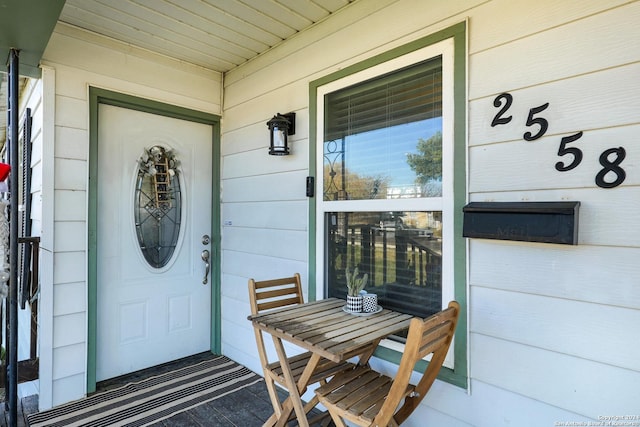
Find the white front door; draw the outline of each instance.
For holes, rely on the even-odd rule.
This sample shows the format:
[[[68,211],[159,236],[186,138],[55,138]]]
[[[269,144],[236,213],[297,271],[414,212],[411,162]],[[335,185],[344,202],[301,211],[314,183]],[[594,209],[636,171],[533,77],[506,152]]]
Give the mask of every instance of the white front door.
[[[205,265],[202,256],[204,250],[211,252],[211,246],[202,236],[211,236],[212,164],[212,126],[108,105],[100,104],[98,114],[97,288],[97,329],[96,380],[99,381],[211,349],[211,271],[204,285]],[[155,146],[172,151],[179,163],[175,179],[179,179],[181,204],[179,230],[173,252],[164,266],[150,265],[143,253],[134,215],[139,160],[147,150]]]

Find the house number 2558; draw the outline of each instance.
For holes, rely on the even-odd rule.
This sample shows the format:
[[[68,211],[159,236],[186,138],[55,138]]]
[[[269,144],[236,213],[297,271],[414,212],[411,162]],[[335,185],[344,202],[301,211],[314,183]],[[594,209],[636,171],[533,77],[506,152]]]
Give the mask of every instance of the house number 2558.
[[[606,149],[599,157],[599,162],[602,168],[595,176],[595,184],[602,188],[613,188],[623,183],[626,177],[626,172],[620,165],[626,156],[626,150],[622,147]],[[583,131],[561,138],[557,154],[564,159],[555,164],[556,171],[566,172],[576,168],[581,164],[583,157],[582,150],[572,144],[582,137]],[[530,109],[525,126],[531,129],[523,133],[523,140],[532,141],[539,139],[547,132],[549,124],[548,120],[539,114],[549,107],[549,102]],[[491,123],[491,127],[505,125],[511,122],[512,116],[508,114],[513,102],[513,96],[509,93],[502,93],[494,99],[493,104],[498,110]]]

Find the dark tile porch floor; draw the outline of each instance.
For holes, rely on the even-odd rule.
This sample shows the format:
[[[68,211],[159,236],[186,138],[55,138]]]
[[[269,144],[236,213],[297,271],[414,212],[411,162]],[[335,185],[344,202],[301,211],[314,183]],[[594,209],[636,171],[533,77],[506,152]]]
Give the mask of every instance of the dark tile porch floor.
[[[172,417],[154,424],[152,427],[207,427],[211,426],[230,427],[245,427],[260,426],[273,412],[266,388],[265,383],[262,381],[258,383],[176,415]],[[212,356],[210,353],[203,353],[188,358],[147,369],[121,377],[102,382],[97,385],[98,392],[118,387],[133,381],[137,381],[189,364],[198,362]],[[18,427],[27,427],[26,416],[31,413],[36,412],[38,404],[37,396],[29,396],[19,401]],[[4,405],[0,405],[0,427],[8,426],[7,416]],[[286,397],[286,393],[281,392],[282,398]],[[321,426],[314,423],[313,427]],[[289,425],[298,425],[293,422]]]

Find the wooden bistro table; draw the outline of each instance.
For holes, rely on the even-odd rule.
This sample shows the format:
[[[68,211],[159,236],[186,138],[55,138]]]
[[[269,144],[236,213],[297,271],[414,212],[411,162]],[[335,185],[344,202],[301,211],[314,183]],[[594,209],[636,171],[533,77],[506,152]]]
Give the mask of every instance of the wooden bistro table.
[[[268,425],[284,426],[293,409],[300,426],[309,427],[301,396],[305,391],[311,376],[322,357],[337,363],[358,356],[358,364],[366,364],[382,339],[408,328],[412,316],[384,309],[377,313],[365,316],[354,315],[344,311],[345,301],[336,297],[285,308],[249,317],[255,327],[272,335],[276,351],[283,369],[289,391],[289,396],[283,405],[284,410],[276,423]],[[283,346],[282,339],[314,353],[309,363],[296,384]]]

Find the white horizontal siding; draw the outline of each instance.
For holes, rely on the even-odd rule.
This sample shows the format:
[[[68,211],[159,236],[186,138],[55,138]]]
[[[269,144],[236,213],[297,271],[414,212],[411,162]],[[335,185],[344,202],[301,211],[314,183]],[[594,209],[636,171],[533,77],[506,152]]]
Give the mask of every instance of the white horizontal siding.
[[[31,108],[32,119],[31,140],[32,145],[31,156],[31,187],[31,202],[32,236],[41,236],[42,232],[38,225],[42,219],[41,196],[42,198],[42,168],[43,132],[43,114],[42,91],[42,80],[32,81],[32,90],[29,96],[29,101],[26,107]]]
[[[77,282],[86,280],[87,269],[86,262],[86,253],[83,251],[77,251],[73,252],[56,252],[53,256],[54,264],[64,266],[73,266],[73,268],[59,268],[54,270],[53,278],[54,284],[63,284]]]
[[[308,170],[296,170],[260,176],[253,176],[224,180],[223,183],[223,197],[224,203],[229,203],[246,202],[283,201],[304,200],[306,192],[306,177],[308,174]]]
[[[31,168],[32,187],[31,188],[32,203],[39,203],[39,200],[42,196],[42,163],[39,158],[37,162],[32,161]],[[41,139],[37,138],[39,139],[33,140],[34,144],[32,152],[41,152]],[[42,213],[39,209],[35,209],[35,206],[32,206],[32,219],[41,219]]]
[[[221,147],[223,156],[226,156],[251,150],[268,150],[269,141],[265,141],[264,135],[267,128],[266,124],[267,120],[264,120],[257,123],[250,124],[238,129],[227,131],[223,123],[222,129],[225,134],[225,140],[223,146]]]
[[[87,310],[86,303],[87,298],[86,293],[86,287],[84,282],[77,282],[73,283],[64,283],[55,285],[54,302],[54,316],[61,316],[80,312],[84,313]]]
[[[307,262],[303,262],[290,259],[286,259],[244,252],[229,251],[225,251],[222,262],[223,278],[230,276],[236,276],[244,279],[245,281],[252,277],[258,280],[264,280],[275,277],[283,277],[290,276],[297,271],[303,276],[304,290],[306,293],[306,278]],[[245,320],[248,313],[234,313],[239,319],[244,318]],[[245,296],[246,300],[248,303],[248,296]],[[223,293],[223,298],[227,295]]]
[[[54,340],[59,348],[71,345],[84,343],[86,340],[86,316],[85,312],[79,312],[54,317]]]
[[[224,275],[223,278],[222,285],[225,289],[225,297],[238,301],[246,305],[242,310],[243,312],[249,308],[249,303],[246,297],[248,290],[248,278],[239,276],[229,275]],[[255,277],[256,280],[261,280],[261,278]],[[250,324],[247,320],[246,327]],[[289,275],[293,275],[293,271],[292,273]]]
[[[470,332],[481,334],[534,347],[539,347],[555,352],[640,372],[640,346],[635,344],[631,336],[636,324],[640,324],[640,310],[628,309],[596,303],[589,303],[550,297],[537,296],[516,291],[507,291],[473,286],[470,297],[474,304],[469,306]],[[622,330],[627,333],[613,333]]]
[[[223,168],[223,179],[242,178],[250,176],[257,176],[276,173],[282,171],[283,167],[289,170],[306,170],[308,166],[308,141],[296,141],[289,144],[293,155],[285,156],[268,156],[269,135],[266,126],[262,133],[262,138],[258,141],[264,144],[266,140],[266,145],[260,149],[252,150],[237,154],[232,154],[224,157]],[[246,167],[251,164],[251,168]]]
[[[37,203],[41,203],[42,193],[42,186],[43,166],[42,162],[38,161],[37,163],[33,164],[32,171],[32,202]],[[33,209],[34,218],[41,219],[42,213],[37,210],[38,209]],[[40,156],[40,146],[38,151],[35,150],[36,147],[34,147],[33,153],[36,153],[36,156]]]
[[[226,227],[231,227],[264,228],[306,231],[308,222],[307,214],[308,210],[308,205],[306,200],[294,200],[290,201],[279,201],[225,203],[222,208],[222,215],[226,222],[230,220],[231,224],[222,224]]]
[[[578,302],[594,303],[640,310],[640,289],[637,285],[640,274],[640,266],[637,262],[640,256],[640,249],[610,246],[595,246],[581,245],[568,247],[559,245],[531,244],[520,242],[499,242],[487,240],[473,239],[470,246],[469,266],[472,286],[488,287],[535,296],[545,296],[558,299],[566,299]],[[620,327],[632,327],[632,325],[620,325]]]
[[[271,229],[267,228],[261,229],[253,228],[225,227],[222,242],[222,249],[275,257],[300,261],[306,261],[308,248],[307,243],[307,233],[302,231],[295,231]]]
[[[533,33],[485,51],[472,55],[471,66],[479,73],[473,73],[470,82],[469,99],[474,99],[491,94],[497,94],[509,89],[529,87],[546,82],[562,80],[580,74],[586,74],[608,68],[636,62],[637,58],[636,52],[640,46],[640,30],[635,25],[622,31],[611,31],[623,21],[636,22],[640,19],[640,4],[627,5],[593,15],[576,16],[584,11],[583,2],[574,5],[573,15],[577,19],[560,23],[546,31]],[[554,10],[546,5],[538,3],[532,7],[529,1],[529,6],[522,9],[528,13],[520,13],[519,17],[530,22],[539,23],[529,15],[530,11],[541,13],[551,17],[562,16],[567,20],[569,16],[556,14],[560,12],[565,13],[570,2],[559,2],[559,6]],[[492,22],[473,20],[474,28],[480,35],[487,26],[493,27],[493,31],[502,29],[502,21],[509,25],[510,17],[501,21],[500,25],[496,25],[495,15]],[[490,79],[483,78],[483,72],[491,70],[494,78]],[[592,9],[597,2],[591,2],[587,6]],[[529,28],[530,23],[522,27]]]
[[[226,341],[223,350],[226,356],[243,365],[255,372],[262,373],[262,368],[257,350],[256,342],[252,331],[242,327],[237,323],[224,319],[222,331],[224,336],[232,336],[243,337],[243,339],[233,340]]]
[[[471,373],[472,377],[492,385],[556,406],[560,401],[564,409],[596,419],[604,414],[633,414],[637,409],[638,402],[635,390],[640,379],[639,372],[547,350],[542,348],[524,345],[479,334],[471,333],[470,338],[470,346],[472,353]],[[601,346],[601,351],[616,351],[616,349],[605,349]],[[592,346],[600,346],[599,342],[593,342]]]
[[[264,93],[249,99],[231,107],[225,111],[223,126],[223,132],[235,130],[240,126],[243,130],[243,137],[245,144],[252,141],[252,148],[268,147],[270,141],[264,142],[264,136],[267,121],[277,113],[296,112],[296,134],[291,136],[292,140],[307,138],[307,129],[303,126],[298,126],[298,123],[306,123],[306,119],[302,116],[307,108],[307,103],[299,98],[300,91],[308,91],[308,87],[305,81],[297,81],[276,90]],[[257,132],[244,134],[246,127],[254,127],[258,129],[263,129],[262,136]],[[249,135],[256,135],[259,139],[251,139]],[[223,147],[223,154],[227,153],[227,149]],[[228,126],[233,122],[233,127]]]
[[[85,143],[88,139],[88,133],[87,129],[78,129],[60,126],[56,128],[56,133],[55,137],[56,141],[55,148],[55,154],[56,158],[81,160],[88,161],[88,152],[89,146]]]
[[[54,244],[54,252],[67,252],[86,251],[86,240],[87,236],[86,223],[82,221],[61,221],[54,224],[54,232],[57,237]],[[67,266],[71,268],[75,268],[75,266]],[[63,266],[55,266],[61,268]]]
[[[83,367],[87,361],[83,359],[84,352],[83,345],[79,344],[64,346],[55,349],[56,356],[54,360],[56,361],[54,367],[54,378],[59,379],[63,379],[84,374],[83,373]]]
[[[228,297],[225,297],[223,306],[222,316],[231,321],[227,323],[227,327],[232,327],[236,329],[241,333],[230,335],[233,336],[240,337],[245,336],[249,338],[245,341],[241,340],[235,340],[240,341],[245,344],[249,342],[250,346],[257,351],[255,347],[255,340],[251,339],[251,335],[250,333],[253,329],[250,321],[246,317],[240,322],[235,322],[234,316],[230,316],[230,314],[239,312],[246,313],[250,313],[250,307],[246,300]],[[246,292],[247,286],[241,286]],[[241,281],[246,283],[246,279]]]
[[[82,391],[86,386],[86,379],[85,374],[82,372],[71,375],[55,378],[52,389],[53,400],[51,402],[51,406],[57,406],[84,397],[84,393]],[[54,351],[54,358],[57,360],[62,360],[65,355],[64,353],[58,351]],[[67,359],[66,364],[71,367],[81,367],[81,365],[71,365],[75,361]],[[79,346],[71,351],[79,351],[84,350]],[[42,403],[40,403],[40,408],[42,408]]]
[[[70,189],[66,189],[62,190],[55,190],[55,215],[57,220],[64,221],[86,221],[87,217],[86,207],[88,203],[86,199],[87,195],[86,191],[82,191]]]
[[[34,218],[32,215],[32,235],[37,236],[42,236],[42,221],[38,218]],[[41,203],[37,202],[33,202],[32,209],[38,209],[41,213]],[[36,200],[40,200],[39,196]]]
[[[71,159],[60,158],[55,160],[55,190],[72,190],[85,191],[87,186],[86,182],[88,174],[88,161]]]
[[[471,378],[469,388],[470,392],[442,381],[436,381],[422,403],[403,425],[414,427],[423,427],[425,423],[440,426],[461,426],[493,427],[498,425],[528,427],[552,426],[556,423],[565,421],[580,422],[587,422],[592,419],[536,399],[526,398],[509,390],[486,383],[475,378]],[[396,369],[395,365],[376,359],[372,359],[372,366],[379,371],[394,374]]]
[[[593,15],[597,16],[601,13],[625,4],[630,3],[626,0],[609,0],[605,3],[600,0],[565,0],[561,2],[520,0],[513,0],[509,1],[496,1],[486,2],[471,12],[473,30],[470,36],[470,43],[469,50],[472,55],[504,44],[509,41],[516,41],[538,33],[543,34],[547,31],[555,28],[565,26],[582,19],[588,19]],[[554,44],[563,41],[553,40]]]

